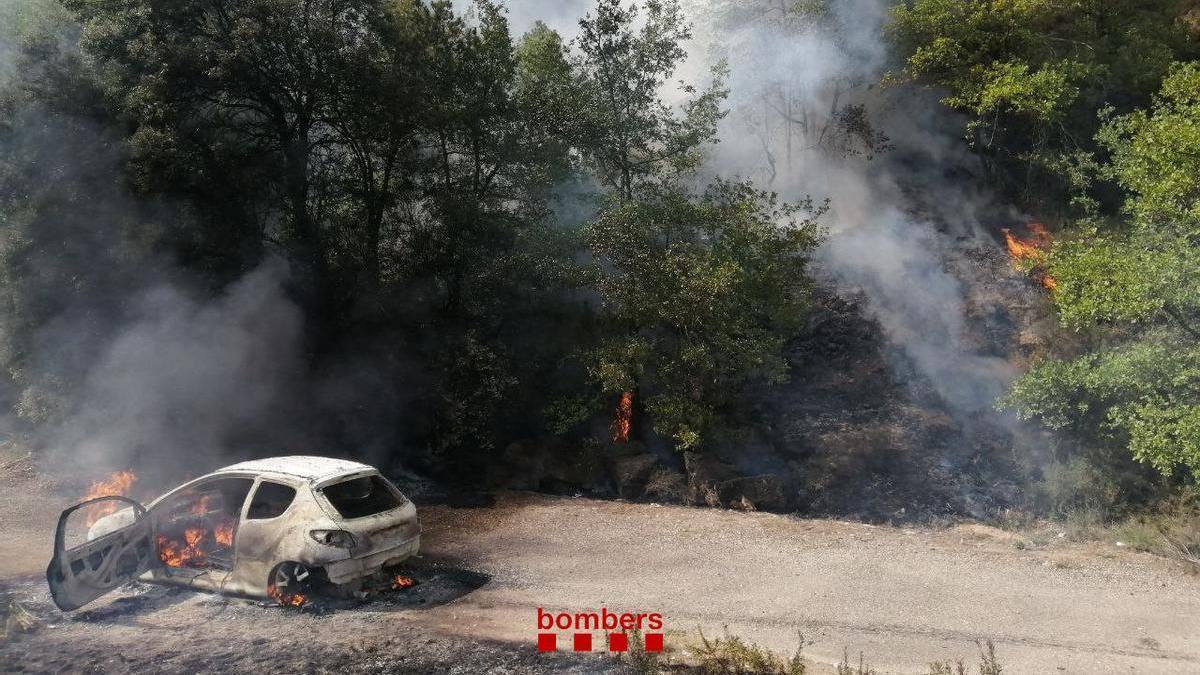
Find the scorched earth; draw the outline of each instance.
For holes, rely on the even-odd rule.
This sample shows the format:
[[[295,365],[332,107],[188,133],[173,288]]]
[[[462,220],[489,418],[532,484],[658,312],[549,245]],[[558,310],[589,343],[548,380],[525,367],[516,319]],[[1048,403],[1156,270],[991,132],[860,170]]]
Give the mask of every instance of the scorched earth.
[[[415,498],[424,526],[421,557],[405,567],[417,585],[356,600],[311,603],[300,609],[138,583],[118,590],[78,612],[62,613],[51,604],[43,577],[58,511],[77,498],[37,471],[25,456],[0,455],[1,520],[8,531],[0,555],[0,576],[10,628],[0,658],[7,672],[460,672],[619,672],[622,666],[607,655],[536,654],[536,607],[557,611],[660,611],[666,624],[668,649],[683,645],[698,627],[715,634],[723,627],[783,652],[793,649],[796,631],[803,631],[815,672],[828,671],[849,649],[885,672],[920,672],[932,660],[974,658],[976,639],[993,639],[1007,672],[1103,672],[1192,673],[1200,671],[1200,579],[1157,558],[1108,543],[1088,545],[1055,542],[1018,548],[1015,534],[969,523],[936,529],[904,529],[762,514],[515,494]]]

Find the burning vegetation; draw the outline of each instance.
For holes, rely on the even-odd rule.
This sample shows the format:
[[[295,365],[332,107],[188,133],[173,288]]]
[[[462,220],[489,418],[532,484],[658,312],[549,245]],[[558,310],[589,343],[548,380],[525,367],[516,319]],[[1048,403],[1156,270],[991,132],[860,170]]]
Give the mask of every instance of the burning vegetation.
[[[619,443],[628,442],[632,424],[633,412],[633,404],[634,396],[632,392],[627,391],[622,393],[620,400],[617,407],[614,420],[612,425],[613,441]]]
[[[1032,222],[1027,225],[1029,236],[1023,239],[1014,235],[1010,229],[1006,228],[1002,230],[1005,236],[1007,249],[1015,267],[1020,270],[1031,269],[1033,277],[1044,287],[1050,291],[1055,291],[1058,285],[1056,279],[1040,267],[1044,263],[1046,252],[1054,240],[1043,224]]]

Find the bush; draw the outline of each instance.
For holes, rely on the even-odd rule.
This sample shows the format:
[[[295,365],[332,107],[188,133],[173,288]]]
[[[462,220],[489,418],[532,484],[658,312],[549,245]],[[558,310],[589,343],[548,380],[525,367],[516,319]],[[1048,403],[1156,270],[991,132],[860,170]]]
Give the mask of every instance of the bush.
[[[795,652],[790,658],[785,659],[762,647],[730,633],[726,627],[723,637],[710,640],[699,630],[699,642],[689,645],[690,650],[700,659],[695,671],[707,675],[751,675],[804,675],[806,668],[801,654],[806,641],[802,634],[798,634],[798,644]]]

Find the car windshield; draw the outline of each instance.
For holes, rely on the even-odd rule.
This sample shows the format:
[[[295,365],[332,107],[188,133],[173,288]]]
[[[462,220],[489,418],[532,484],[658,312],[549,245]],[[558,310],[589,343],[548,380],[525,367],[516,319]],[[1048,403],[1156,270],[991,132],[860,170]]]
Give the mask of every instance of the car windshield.
[[[322,491],[325,497],[343,518],[350,519],[368,516],[384,512],[403,505],[403,498],[381,475],[376,474],[348,480],[325,487]]]

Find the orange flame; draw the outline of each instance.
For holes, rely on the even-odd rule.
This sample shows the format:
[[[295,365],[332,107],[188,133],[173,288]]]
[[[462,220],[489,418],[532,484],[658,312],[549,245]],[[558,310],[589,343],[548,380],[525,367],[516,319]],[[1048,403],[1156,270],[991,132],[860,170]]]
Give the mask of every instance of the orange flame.
[[[633,404],[634,396],[632,392],[627,391],[622,393],[620,401],[616,410],[616,415],[612,425],[613,437],[613,441],[619,443],[628,441],[633,417]]]
[[[86,501],[103,497],[114,496],[129,496],[132,485],[136,482],[137,476],[133,471],[125,470],[112,473],[105,479],[93,482],[80,501]],[[86,507],[86,524],[89,528],[100,519],[114,513],[124,507],[119,502],[111,501]]]
[[[224,547],[233,547],[234,525],[232,521],[228,521],[218,525],[214,531],[214,538],[217,544]]]
[[[415,585],[417,583],[413,578],[401,575],[396,575],[392,581],[392,590],[401,590]]]
[[[156,541],[160,560],[169,567],[180,568],[203,568],[210,565],[209,556],[220,549],[228,549],[233,546],[235,523],[232,519],[224,518],[211,529],[204,526],[189,527],[184,530],[182,540],[162,534],[158,535]],[[194,506],[191,511],[194,515],[197,510]]]
[[[300,607],[304,605],[308,602],[308,598],[305,594],[297,593],[289,593],[281,592],[273,583],[268,585],[268,596],[277,601],[280,605],[294,607]]]
[[[1017,238],[1008,228],[1002,230],[1005,236],[1007,248],[1015,269],[1026,269],[1029,263],[1036,267],[1044,262],[1046,249],[1050,246],[1053,240],[1051,235],[1041,223],[1033,222],[1028,224],[1027,228],[1031,236],[1026,239]],[[1057,280],[1046,272],[1034,269],[1033,275],[1047,290],[1054,291],[1058,288]]]

